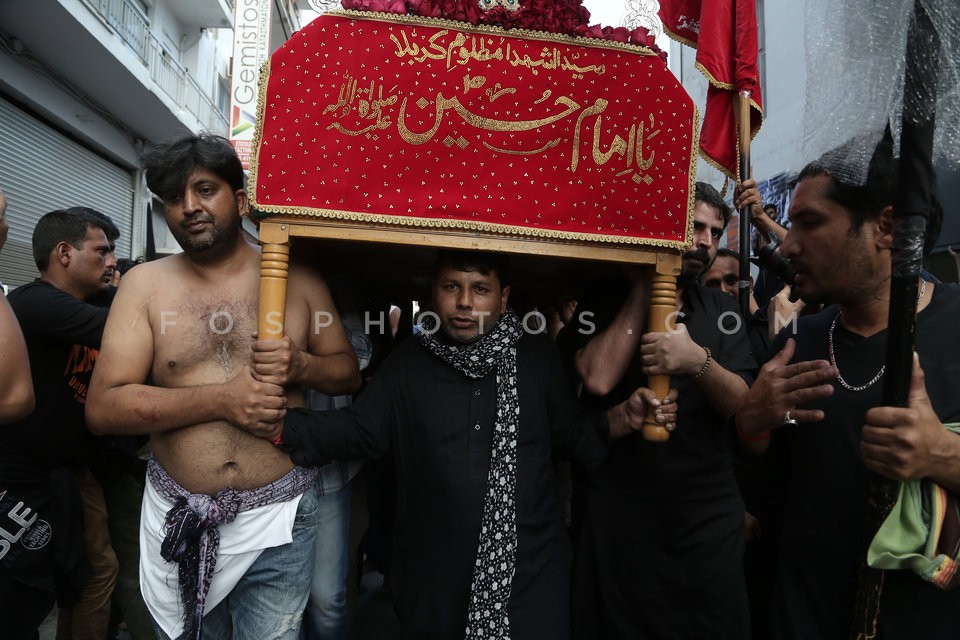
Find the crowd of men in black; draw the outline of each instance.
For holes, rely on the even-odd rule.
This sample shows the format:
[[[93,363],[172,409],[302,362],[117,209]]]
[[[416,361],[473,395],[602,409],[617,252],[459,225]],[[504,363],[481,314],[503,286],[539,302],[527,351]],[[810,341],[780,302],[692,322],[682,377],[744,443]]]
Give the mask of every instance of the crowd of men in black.
[[[122,623],[132,637],[345,638],[349,536],[333,534],[349,521],[351,461],[366,461],[372,525],[365,548],[388,576],[403,639],[842,638],[853,629],[860,568],[867,557],[864,523],[871,472],[901,481],[906,494],[935,496],[925,508],[897,512],[913,534],[915,548],[891,548],[879,537],[870,548],[886,570],[876,625],[884,638],[960,638],[959,593],[949,590],[956,567],[960,441],[952,429],[960,420],[960,346],[951,322],[960,315],[960,288],[925,274],[919,289],[917,341],[908,407],[882,407],[896,168],[888,148],[879,148],[865,185],[848,185],[818,160],[799,173],[785,229],[764,208],[754,180],[737,185],[733,204],[749,211],[764,243],[789,262],[789,287],[761,266],[746,321],[736,305],[740,255],[719,245],[732,212],[718,192],[705,183],[696,184],[692,246],[682,255],[673,328],[650,326],[650,270],[627,267],[526,292],[504,254],[442,250],[437,253],[429,302],[417,318],[387,291],[336,294],[308,263],[290,269],[284,338],[255,335],[260,250],[240,230],[246,200],[241,167],[227,140],[201,133],[158,146],[145,159],[147,178],[184,253],[156,261],[123,264],[114,257],[118,228],[94,208],[76,207],[48,213],[34,229],[33,250],[40,277],[0,300],[0,622],[8,639],[32,638],[54,605],[59,607],[57,638],[108,638]],[[664,442],[649,441],[640,433],[648,415],[670,434]],[[388,310],[392,302],[402,309],[386,327],[356,321]],[[650,375],[672,380],[664,397],[650,390]],[[347,398],[319,411],[313,393]],[[5,201],[0,194],[0,247],[6,235]],[[531,310],[548,319],[531,331]]]

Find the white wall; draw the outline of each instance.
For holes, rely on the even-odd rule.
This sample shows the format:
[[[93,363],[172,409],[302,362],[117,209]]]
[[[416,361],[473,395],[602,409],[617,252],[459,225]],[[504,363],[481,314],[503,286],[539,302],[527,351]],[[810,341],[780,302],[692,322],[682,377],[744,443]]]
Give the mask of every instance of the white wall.
[[[801,150],[806,87],[806,78],[804,36],[804,1],[782,2],[778,0],[769,0],[765,3],[766,49],[766,117],[762,127],[751,148],[755,176],[762,179],[784,171],[796,173],[810,160],[802,156]]]
[[[761,129],[751,144],[752,175],[760,181],[785,171],[797,172],[807,163],[801,152],[802,125],[806,88],[803,32],[804,0],[784,3],[777,0],[766,0],[764,10],[766,62],[764,119]],[[696,50],[671,41],[669,56],[670,67],[697,104],[702,116],[708,84],[702,73],[694,67]],[[698,165],[698,179],[718,186],[723,180],[722,174],[701,159]]]

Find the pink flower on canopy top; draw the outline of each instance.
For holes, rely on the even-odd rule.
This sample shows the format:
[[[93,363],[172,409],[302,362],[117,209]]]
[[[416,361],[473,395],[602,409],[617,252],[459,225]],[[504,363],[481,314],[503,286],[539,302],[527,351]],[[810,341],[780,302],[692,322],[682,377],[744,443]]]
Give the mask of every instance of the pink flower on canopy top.
[[[602,39],[604,38],[603,31],[603,27],[598,24],[593,25],[583,25],[576,30],[576,35],[585,37]]]
[[[509,11],[499,5],[488,11],[483,11],[476,0],[341,0],[344,8],[364,11],[405,14],[454,20],[475,24],[484,24],[502,27],[506,29],[522,29],[602,39],[645,46],[653,51],[666,62],[666,53],[658,48],[649,32],[640,26],[630,31],[624,27],[603,27],[599,25],[588,25],[590,15],[588,10],[582,6],[582,0],[522,0],[518,11]]]
[[[630,33],[625,27],[604,27],[603,31],[605,39],[611,40],[617,42],[627,43],[629,41]]]
[[[418,16],[435,17],[477,24],[481,23],[481,17],[483,13],[476,1],[464,0],[407,0],[411,12]]]
[[[516,12],[508,11],[502,6],[498,6],[486,11],[482,11],[479,20],[480,23],[490,25],[503,27],[504,29],[523,28],[519,26],[519,11]]]
[[[375,12],[394,13],[406,14],[407,10],[407,0],[342,0],[342,5],[344,9],[350,9]]]
[[[628,30],[624,27],[603,27],[599,24],[588,26],[583,26],[575,30],[575,35],[590,38],[602,39],[633,44],[648,48],[658,55],[665,63],[667,59],[667,53],[658,47],[653,36],[644,27],[638,27],[632,30]]]

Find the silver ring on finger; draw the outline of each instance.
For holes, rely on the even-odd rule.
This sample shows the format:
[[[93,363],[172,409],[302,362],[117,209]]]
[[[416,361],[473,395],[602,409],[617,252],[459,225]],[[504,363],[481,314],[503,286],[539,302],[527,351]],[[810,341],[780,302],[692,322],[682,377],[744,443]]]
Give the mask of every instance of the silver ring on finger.
[[[788,409],[785,414],[782,425],[798,426],[799,422],[792,415],[792,409]]]

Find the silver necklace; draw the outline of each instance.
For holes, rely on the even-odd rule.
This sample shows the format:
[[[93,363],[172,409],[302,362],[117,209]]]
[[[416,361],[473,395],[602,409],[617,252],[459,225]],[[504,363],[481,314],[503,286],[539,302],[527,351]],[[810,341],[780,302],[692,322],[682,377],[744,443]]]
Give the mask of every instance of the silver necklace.
[[[842,387],[847,390],[853,392],[857,392],[865,390],[873,386],[883,375],[885,371],[885,363],[880,369],[876,375],[868,382],[860,386],[854,386],[845,381],[839,371],[839,367],[836,360],[834,348],[834,342],[833,338],[835,328],[843,312],[839,310],[831,324],[828,334],[828,352],[830,364],[838,370],[837,380]],[[917,301],[917,306],[919,306],[924,296],[926,288],[926,281],[921,278],[921,283]]]

